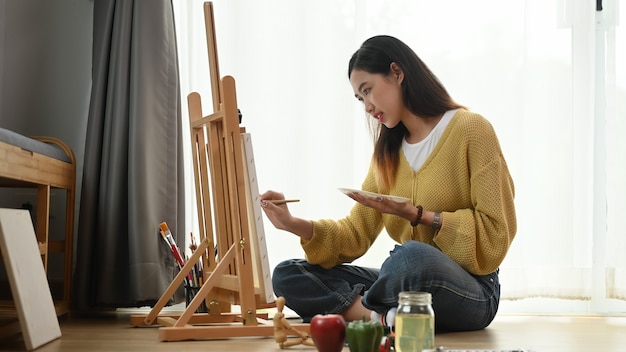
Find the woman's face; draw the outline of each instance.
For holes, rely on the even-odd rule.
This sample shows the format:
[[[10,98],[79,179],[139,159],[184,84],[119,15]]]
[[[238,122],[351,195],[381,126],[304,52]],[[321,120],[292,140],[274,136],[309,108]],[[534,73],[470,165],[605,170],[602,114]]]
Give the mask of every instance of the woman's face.
[[[401,89],[402,75],[391,74],[387,76],[380,74],[373,74],[360,70],[356,69],[351,72],[350,82],[356,98],[364,104],[365,110],[368,114],[388,128],[393,128],[401,121],[406,109],[403,102]]]

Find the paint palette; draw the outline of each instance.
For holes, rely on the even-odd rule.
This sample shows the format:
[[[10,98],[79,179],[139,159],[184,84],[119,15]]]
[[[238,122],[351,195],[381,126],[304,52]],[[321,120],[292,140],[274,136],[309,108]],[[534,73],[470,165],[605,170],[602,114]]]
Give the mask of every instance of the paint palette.
[[[408,198],[396,196],[381,194],[356,189],[344,188],[339,188],[339,191],[347,195],[353,193],[359,194],[365,197],[375,199],[379,197],[381,197],[386,198],[399,203],[403,203],[410,202],[410,199]]]

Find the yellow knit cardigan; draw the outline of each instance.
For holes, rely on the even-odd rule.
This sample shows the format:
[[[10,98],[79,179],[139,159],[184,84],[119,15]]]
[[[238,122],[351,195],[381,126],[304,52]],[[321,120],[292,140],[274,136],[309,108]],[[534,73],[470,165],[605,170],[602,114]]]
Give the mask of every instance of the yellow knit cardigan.
[[[514,185],[500,147],[499,141],[491,124],[481,115],[462,109],[455,114],[429,157],[418,171],[414,172],[402,152],[395,184],[386,194],[410,198],[413,205],[422,205],[425,210],[442,212],[443,226],[437,232],[425,225],[411,226],[409,220],[388,214],[384,214],[356,202],[347,217],[339,220],[324,219],[313,222],[313,237],[308,241],[301,241],[307,260],[313,264],[319,264],[326,268],[353,261],[361,256],[369,249],[384,227],[391,238],[400,243],[410,240],[416,240],[435,246],[470,273],[484,275],[495,271],[503,260],[516,233],[517,226],[514,202]],[[373,163],[362,185],[363,190],[382,193],[376,184]]]

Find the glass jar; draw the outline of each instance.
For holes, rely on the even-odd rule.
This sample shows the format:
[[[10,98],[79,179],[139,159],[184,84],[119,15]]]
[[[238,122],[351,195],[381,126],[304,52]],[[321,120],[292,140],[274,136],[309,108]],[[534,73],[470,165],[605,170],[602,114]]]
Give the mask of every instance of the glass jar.
[[[434,313],[431,303],[431,294],[426,292],[418,292],[407,291],[399,293],[399,302],[396,314],[395,323],[395,350],[401,352],[413,352],[431,349],[434,349]]]

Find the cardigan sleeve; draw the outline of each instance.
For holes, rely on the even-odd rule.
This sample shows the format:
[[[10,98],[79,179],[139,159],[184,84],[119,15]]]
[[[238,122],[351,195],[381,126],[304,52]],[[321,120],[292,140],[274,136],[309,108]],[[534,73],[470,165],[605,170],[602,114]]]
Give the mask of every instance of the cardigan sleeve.
[[[301,245],[305,252],[307,261],[312,264],[318,264],[325,268],[330,268],[339,264],[352,262],[366,253],[380,233],[383,227],[382,214],[374,209],[365,206],[357,202],[352,208],[348,216],[339,220],[326,219],[313,221],[313,236],[309,241],[301,240]],[[376,192],[372,166],[362,186],[364,190]]]
[[[517,227],[514,202],[514,185],[494,131],[490,124],[485,120],[479,119],[478,128],[473,128],[468,132],[469,136],[466,148],[470,178],[470,192],[472,208],[446,212],[443,213],[443,226],[433,239],[436,244],[440,249],[468,271],[475,274],[484,275],[495,271],[503,260],[516,233]]]

